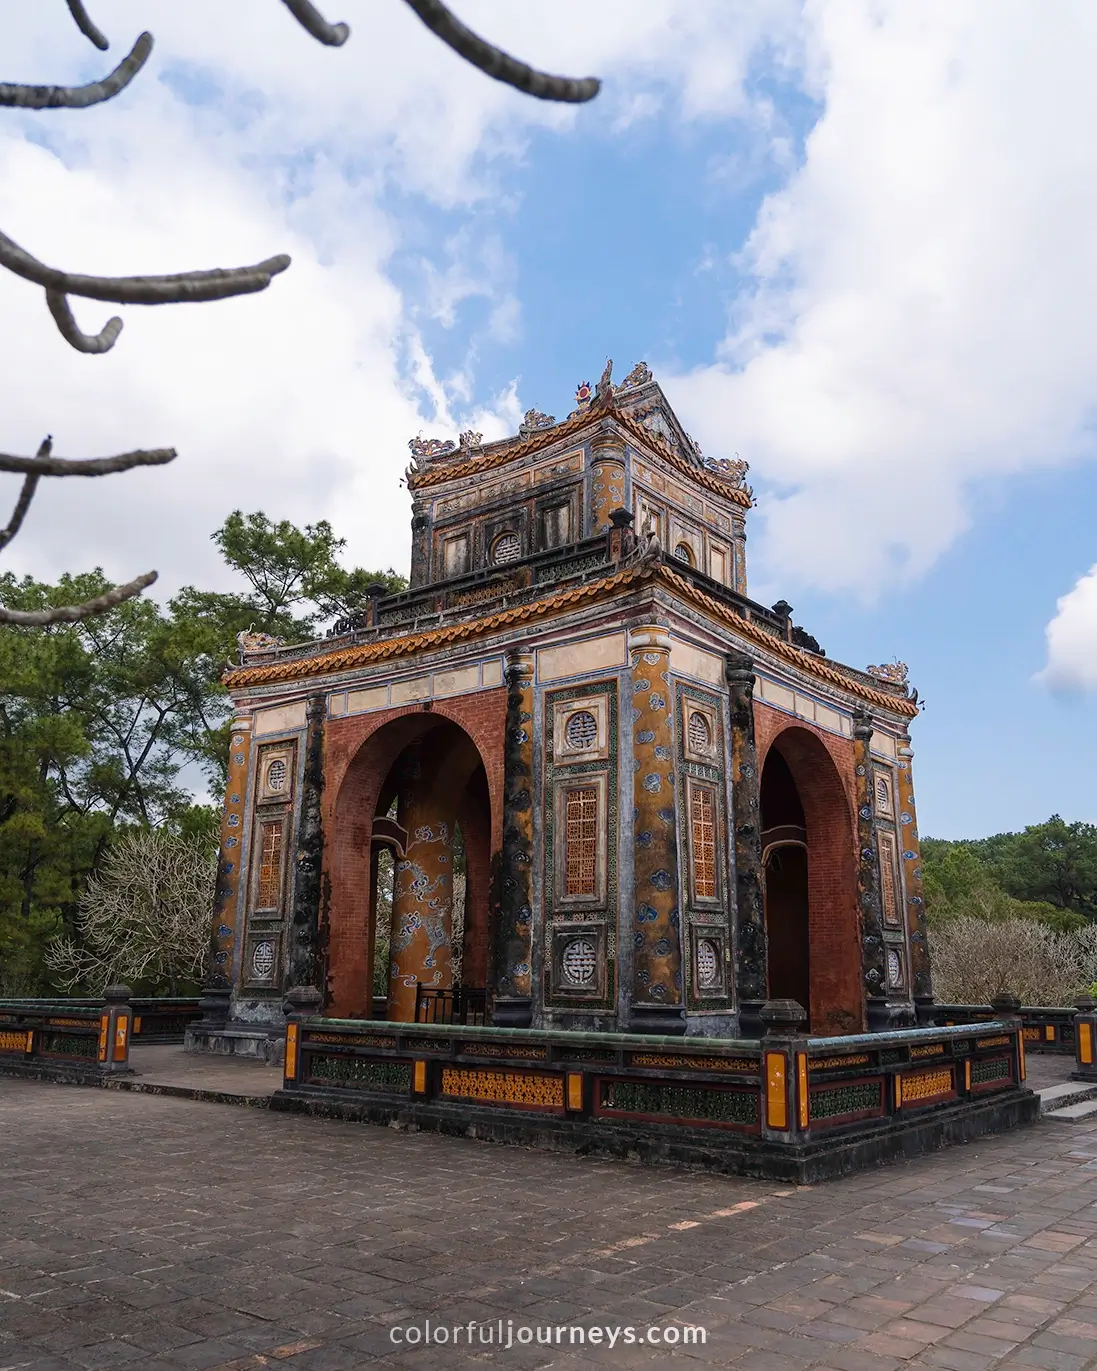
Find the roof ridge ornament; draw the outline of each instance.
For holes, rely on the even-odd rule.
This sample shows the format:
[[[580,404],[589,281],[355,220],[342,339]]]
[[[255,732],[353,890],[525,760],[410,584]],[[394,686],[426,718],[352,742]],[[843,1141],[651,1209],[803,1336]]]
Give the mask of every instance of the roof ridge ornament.
[[[908,682],[908,665],[896,659],[892,662],[878,665],[870,665],[866,666],[866,672],[877,679],[888,683],[906,686]]]
[[[409,441],[408,446],[413,458],[411,470],[418,471],[425,469],[425,464],[431,461],[446,456],[455,451],[457,445],[451,440],[442,440],[435,438],[423,438],[421,431],[419,435]]]
[[[619,392],[636,388],[650,383],[654,378],[650,367],[643,361],[638,361],[615,389]]]
[[[519,428],[519,435],[523,435],[557,426],[555,417],[532,408],[525,412],[524,418]]]

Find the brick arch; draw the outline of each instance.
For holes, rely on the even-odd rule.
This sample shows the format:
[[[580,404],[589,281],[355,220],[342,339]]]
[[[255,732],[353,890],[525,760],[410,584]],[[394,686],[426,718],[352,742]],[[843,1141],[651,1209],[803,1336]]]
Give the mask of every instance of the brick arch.
[[[506,710],[506,690],[495,690],[424,708],[420,705],[328,720],[326,739],[324,810],[325,855],[322,917],[326,944],[325,1012],[335,1017],[368,1017],[371,1011],[372,983],[371,837],[374,817],[392,766],[410,742],[454,725],[472,746],[484,766],[490,821],[487,842],[493,855],[499,851],[502,827],[502,760]]]
[[[817,1035],[857,1032],[864,1029],[864,1007],[862,990],[860,921],[858,912],[856,826],[853,804],[853,747],[846,739],[830,737],[811,727],[788,723],[783,727],[769,728],[757,761],[763,770],[771,749],[779,753],[791,772],[804,814],[808,860],[807,880],[811,1031]]]

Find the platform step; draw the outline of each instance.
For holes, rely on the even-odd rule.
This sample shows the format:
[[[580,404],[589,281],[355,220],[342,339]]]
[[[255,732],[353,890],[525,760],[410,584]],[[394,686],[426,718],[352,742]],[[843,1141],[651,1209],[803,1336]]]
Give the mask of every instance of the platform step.
[[[1097,1098],[1097,1086],[1085,1082],[1067,1081],[1040,1089],[1036,1092],[1040,1098],[1042,1115],[1053,1111],[1079,1102]]]
[[[1049,1119],[1066,1122],[1097,1122],[1097,1097],[1091,1097],[1048,1110],[1044,1116]]]

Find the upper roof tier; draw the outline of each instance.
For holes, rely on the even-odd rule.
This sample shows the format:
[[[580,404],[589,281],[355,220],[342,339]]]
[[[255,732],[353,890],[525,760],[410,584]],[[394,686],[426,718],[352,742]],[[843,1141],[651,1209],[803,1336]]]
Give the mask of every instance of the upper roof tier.
[[[459,442],[419,437],[408,443],[413,459],[405,478],[414,498],[411,580],[413,587],[443,581],[589,537],[607,527],[614,508],[632,512],[639,530],[648,527],[673,554],[742,594],[746,591],[745,512],[754,504],[744,461],[707,459],[679,421],[647,365],[641,361],[615,386],[609,362],[597,387],[585,381],[577,388],[574,410],[563,420],[529,409],[517,435],[486,444],[475,432],[461,433]]]

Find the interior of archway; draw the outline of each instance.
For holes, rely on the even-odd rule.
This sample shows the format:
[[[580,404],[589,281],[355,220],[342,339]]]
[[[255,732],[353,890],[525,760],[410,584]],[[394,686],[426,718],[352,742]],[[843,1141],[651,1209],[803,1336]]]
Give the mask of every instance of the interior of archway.
[[[399,1021],[414,1020],[418,986],[447,991],[460,984],[469,989],[486,989],[488,975],[491,814],[486,772],[476,747],[460,728],[445,721],[407,744],[393,762],[379,793],[370,866],[370,929],[375,1003],[383,995],[387,1019]],[[388,848],[393,855],[387,860],[378,855]]]
[[[761,783],[762,835],[769,997],[795,999],[811,1014],[810,937],[807,834],[803,807],[789,765],[776,749],[770,749],[763,768]]]

